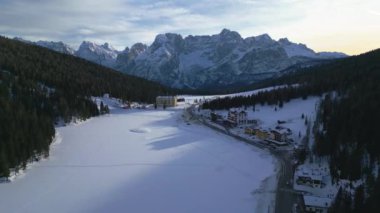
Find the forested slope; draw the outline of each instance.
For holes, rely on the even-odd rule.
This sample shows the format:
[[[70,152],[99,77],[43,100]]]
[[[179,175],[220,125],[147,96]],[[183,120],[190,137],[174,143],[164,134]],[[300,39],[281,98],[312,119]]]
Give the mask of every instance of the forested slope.
[[[152,102],[157,95],[164,94],[170,94],[172,91],[158,84],[140,78],[129,76],[75,57],[59,53],[40,47],[0,37],[0,176],[7,177],[13,169],[17,170],[21,167],[25,167],[28,161],[36,160],[43,156],[47,156],[49,152],[49,146],[55,134],[54,124],[59,118],[67,122],[73,117],[84,119],[100,114],[97,107],[91,100],[91,96],[100,96],[107,92],[114,97],[129,101]]]

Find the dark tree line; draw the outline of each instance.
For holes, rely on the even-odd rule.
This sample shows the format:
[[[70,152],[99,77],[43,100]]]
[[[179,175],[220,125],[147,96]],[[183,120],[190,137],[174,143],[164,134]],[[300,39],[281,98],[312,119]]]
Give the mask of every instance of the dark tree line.
[[[1,80],[0,87],[0,176],[9,176],[11,167],[17,171],[20,167],[24,169],[29,160],[37,160],[42,156],[48,156],[49,152],[49,146],[55,134],[54,124],[54,114],[58,115],[59,111],[52,108],[53,100],[49,100],[43,90],[34,82],[20,78],[16,78],[10,73],[0,71]]]
[[[8,177],[11,170],[17,170],[26,166],[29,161],[37,160],[41,157],[49,155],[49,146],[55,134],[54,123],[62,119],[66,122],[70,121],[73,117],[83,119],[109,112],[108,106],[100,106],[100,111],[95,103],[91,100],[91,96],[101,96],[108,92],[111,96],[130,101],[153,102],[156,96],[160,94],[170,94],[172,91],[158,84],[135,77],[129,76],[75,57],[59,53],[40,47],[0,37],[0,177]]]
[[[333,204],[329,210],[330,213],[377,213],[379,210],[380,190],[380,178],[378,178],[370,187],[363,185],[358,186],[353,194],[346,190],[340,188]]]
[[[212,109],[210,110],[227,109],[241,107],[245,107],[254,106],[257,104],[266,105],[264,104],[273,105],[277,105],[281,108],[284,103],[288,102],[292,99],[299,98],[307,99],[308,95],[320,95],[323,93],[307,85],[301,86],[288,86],[275,89],[268,91],[261,91],[255,94],[247,96],[238,96],[219,98],[204,103],[202,106],[203,109]]]

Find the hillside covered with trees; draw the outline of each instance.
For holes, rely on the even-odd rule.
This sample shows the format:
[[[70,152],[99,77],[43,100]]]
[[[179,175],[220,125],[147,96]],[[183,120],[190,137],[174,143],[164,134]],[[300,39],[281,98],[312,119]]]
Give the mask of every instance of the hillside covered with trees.
[[[25,167],[29,161],[37,160],[41,157],[49,155],[49,146],[55,134],[54,123],[61,119],[68,123],[72,118],[86,119],[92,116],[96,116],[100,113],[96,104],[91,100],[91,96],[101,96],[106,93],[126,101],[153,102],[157,95],[170,94],[172,91],[160,85],[137,77],[129,76],[75,57],[59,53],[40,47],[5,38],[0,36],[0,177],[8,177],[11,171]]]
[[[332,175],[336,179],[347,179],[351,181],[364,180],[363,184],[357,188],[353,199],[345,191],[340,192],[335,205],[332,209],[333,212],[377,212],[380,207],[380,178],[379,174],[380,144],[377,132],[380,128],[380,50],[375,50],[364,54],[340,60],[327,64],[298,71],[269,82],[264,86],[283,85],[298,85],[294,87],[290,86],[256,94],[251,96],[216,99],[203,105],[204,108],[213,109],[227,109],[233,107],[239,107],[257,104],[274,104],[280,107],[290,99],[295,98],[306,98],[311,95],[323,97],[319,107],[318,114],[314,125],[315,147],[311,151],[313,155],[329,158]]]

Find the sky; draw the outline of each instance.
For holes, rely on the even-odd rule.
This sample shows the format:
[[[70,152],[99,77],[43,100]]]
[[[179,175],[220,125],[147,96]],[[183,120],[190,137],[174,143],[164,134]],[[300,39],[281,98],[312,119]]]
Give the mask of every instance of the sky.
[[[62,41],[71,45],[76,49],[83,40],[101,43],[109,42],[113,46],[120,50],[137,42],[151,44],[157,34],[170,32],[184,35],[204,35],[217,34],[224,28],[239,32],[243,38],[267,33],[274,39],[286,37],[293,42],[305,44],[316,51],[338,51],[353,55],[380,48],[380,0],[199,0],[195,1],[187,0],[55,0],[0,0],[0,34],[9,37],[20,37],[34,41],[41,40]]]

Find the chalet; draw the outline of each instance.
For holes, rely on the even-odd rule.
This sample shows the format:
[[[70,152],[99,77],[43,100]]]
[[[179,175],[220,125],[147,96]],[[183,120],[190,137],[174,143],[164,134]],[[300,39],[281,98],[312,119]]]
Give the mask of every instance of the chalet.
[[[303,198],[305,210],[307,212],[326,213],[328,212],[328,208],[330,207],[332,203],[332,199],[324,197],[320,197],[309,195],[304,195]]]
[[[210,112],[210,115],[211,121],[215,121],[214,122],[218,120],[222,120],[223,119],[222,115],[218,114],[214,112]]]
[[[227,120],[232,123],[237,124],[237,118],[238,114],[237,116],[238,112],[236,111],[229,111],[228,113]]]
[[[248,123],[247,114],[247,112],[243,110],[239,112],[234,110],[228,112],[227,120],[231,123],[235,124],[235,126],[237,125],[246,124]]]
[[[301,170],[297,170],[296,173],[296,183],[299,185],[305,185],[310,186],[314,188],[321,188],[325,186],[325,184],[323,181],[323,175],[317,171],[310,171],[304,168]]]
[[[250,127],[246,127],[245,130],[245,134],[254,135],[255,133],[255,132],[254,128]]]
[[[277,146],[285,146],[289,144],[284,141],[279,141],[270,139],[266,139],[264,140],[270,144]]]
[[[259,129],[254,129],[255,134],[259,139],[264,140],[268,139],[270,137],[270,133],[267,131]]]
[[[159,96],[157,97],[156,98],[156,105],[159,107],[164,107],[162,106],[171,107],[177,106],[177,97],[175,96]]]
[[[253,119],[247,119],[247,124],[251,124],[256,125],[258,124],[258,121]]]
[[[237,126],[236,122],[231,121],[227,119],[225,120],[223,120],[223,125],[230,128],[233,128]]]
[[[244,111],[240,111],[238,114],[238,116],[237,123],[240,124],[247,124],[248,119],[247,118],[247,112],[243,110]]]
[[[271,139],[281,142],[285,142],[287,138],[287,137],[286,133],[283,133],[279,131],[273,130],[270,131],[271,135]]]

